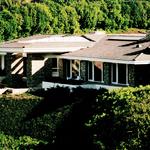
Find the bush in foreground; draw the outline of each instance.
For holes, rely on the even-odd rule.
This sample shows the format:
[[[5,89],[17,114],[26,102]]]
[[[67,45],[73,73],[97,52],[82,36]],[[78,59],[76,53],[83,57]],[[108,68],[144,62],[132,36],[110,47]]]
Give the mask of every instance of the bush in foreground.
[[[131,88],[125,88],[113,91],[107,92],[97,97],[97,104],[95,107],[95,114],[94,114],[86,125],[90,129],[93,136],[93,141],[94,143],[97,147],[97,149],[148,149],[150,145],[149,141],[150,135],[149,137],[150,129],[150,86],[145,86],[147,87]]]

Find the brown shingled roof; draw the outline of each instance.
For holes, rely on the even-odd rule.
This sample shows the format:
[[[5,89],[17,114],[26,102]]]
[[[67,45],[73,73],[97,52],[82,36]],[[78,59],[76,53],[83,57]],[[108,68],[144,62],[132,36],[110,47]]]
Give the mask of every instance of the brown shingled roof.
[[[133,41],[121,40],[109,40],[109,36],[105,37],[97,43],[92,47],[88,48],[84,48],[84,49],[73,52],[67,53],[62,55],[62,57],[70,59],[69,58],[69,57],[71,58],[75,57],[76,59],[79,58],[84,60],[93,58],[98,59],[103,59],[118,60],[131,61],[140,60],[140,58],[143,60],[145,58],[148,58],[150,53],[150,48],[148,48],[150,44],[150,42],[144,43],[142,43],[142,47],[137,47],[137,45],[132,45],[124,46],[122,45],[126,45],[132,42]],[[141,57],[140,55],[142,53],[146,54],[142,56],[144,56],[145,57]],[[145,55],[149,55],[147,57]],[[139,59],[138,57],[139,55]]]

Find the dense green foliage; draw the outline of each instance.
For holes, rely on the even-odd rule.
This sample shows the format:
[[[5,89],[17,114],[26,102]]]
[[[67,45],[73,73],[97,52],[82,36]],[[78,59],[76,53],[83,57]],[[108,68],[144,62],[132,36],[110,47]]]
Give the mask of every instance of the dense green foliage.
[[[96,108],[95,106],[95,113],[93,116],[86,125],[90,128],[93,135],[93,141],[98,148],[99,149],[148,149],[150,145],[149,141],[150,131],[150,86],[145,86],[147,87],[133,88],[126,88],[109,92],[105,92],[104,94],[98,96]]]
[[[61,149],[77,149],[81,148],[89,150],[111,149],[119,149],[123,150],[128,149],[149,149],[150,143],[149,144],[150,132],[150,86],[144,86],[146,87],[127,88],[117,89],[119,90],[108,91],[104,89],[97,90],[91,89],[85,89],[79,88],[75,89],[71,92],[66,88],[49,89],[48,91],[41,91],[32,92],[32,94],[40,96],[41,97],[36,97],[28,95],[15,96],[5,95],[1,96],[0,101],[0,147],[4,147],[7,149]]]
[[[39,33],[43,34],[47,34],[49,33],[53,34],[58,33],[79,33],[88,31],[92,30],[96,30],[100,29],[110,31],[122,29],[125,30],[130,28],[150,29],[150,1],[148,0],[141,1],[137,0],[132,1],[116,0],[77,0],[79,1],[69,0],[18,0],[15,1],[11,0],[0,0],[0,41],[4,40],[8,40],[24,36],[27,36]]]
[[[13,136],[7,135],[3,134],[5,133],[0,133],[0,150],[5,150],[3,149],[11,150],[15,150],[26,149],[30,149],[30,150],[34,148],[37,145],[41,143],[45,143],[44,142],[30,137],[28,136],[22,136],[17,139],[16,140]]]
[[[55,137],[54,133],[56,129],[60,124],[61,120],[64,118],[64,114],[69,112],[67,111],[69,107],[65,106],[62,110],[61,108],[50,113],[46,113],[42,116],[30,119],[28,118],[28,114],[42,102],[42,98],[33,96],[27,94],[23,95],[18,95],[14,96],[8,95],[2,95],[0,98],[0,150],[1,150],[1,148],[17,150],[22,149],[35,149],[32,147],[34,147],[41,144],[45,145],[47,142],[52,143],[52,142],[55,138]]]

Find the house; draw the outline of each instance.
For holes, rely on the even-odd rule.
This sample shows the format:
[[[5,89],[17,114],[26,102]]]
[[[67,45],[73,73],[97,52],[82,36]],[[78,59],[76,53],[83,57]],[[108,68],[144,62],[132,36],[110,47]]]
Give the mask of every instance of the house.
[[[150,57],[149,53],[150,49],[150,42],[143,40],[145,38],[145,34],[132,34],[106,35],[105,33],[93,32],[95,33],[88,34],[81,36],[77,36],[69,35],[71,36],[59,35],[38,35],[16,40],[5,42],[0,45],[1,65],[1,70],[0,77],[1,82],[13,87],[19,87],[23,86],[32,87],[40,85],[42,81],[55,82],[66,82],[73,81],[78,83],[82,82],[82,84],[87,83],[94,83],[106,85],[132,86],[145,85],[150,83]]]
[[[61,65],[62,65],[62,60],[58,60],[58,56],[62,54],[78,50],[82,48],[92,47],[95,42],[83,36],[51,35],[35,35],[30,37],[18,39],[6,42],[0,44],[0,70],[1,68],[0,75],[0,80],[1,84],[5,84],[10,87],[32,87],[39,86],[43,80],[53,81],[54,79],[62,76],[63,72]],[[101,38],[98,35],[97,39]]]

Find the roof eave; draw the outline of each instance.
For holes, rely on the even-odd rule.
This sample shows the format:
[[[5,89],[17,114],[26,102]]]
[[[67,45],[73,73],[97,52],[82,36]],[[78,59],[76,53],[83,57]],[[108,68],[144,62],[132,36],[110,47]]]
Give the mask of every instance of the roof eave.
[[[139,65],[142,64],[150,64],[150,60],[142,61],[128,60],[113,59],[102,58],[98,58],[86,57],[81,57],[67,56],[60,55],[59,58],[73,60],[75,59],[78,60],[93,61],[98,61],[110,63],[114,63],[127,64]]]
[[[0,47],[0,52],[5,53],[23,53],[23,48],[19,48],[11,47],[4,48],[6,47]]]
[[[62,47],[58,48],[54,47],[48,48],[49,47],[43,48],[24,48],[8,47],[7,48],[5,47],[1,48],[3,47],[0,48],[0,53],[63,53],[76,51],[81,49],[84,47],[69,47],[65,48],[67,47]]]

